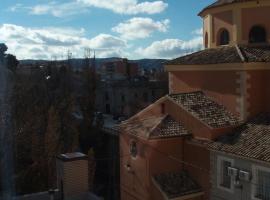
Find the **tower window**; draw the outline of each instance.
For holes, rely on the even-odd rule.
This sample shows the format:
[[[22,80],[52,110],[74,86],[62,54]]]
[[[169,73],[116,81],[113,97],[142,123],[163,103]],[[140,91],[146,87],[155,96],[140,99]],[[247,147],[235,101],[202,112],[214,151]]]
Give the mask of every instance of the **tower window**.
[[[131,156],[135,158],[136,157],[138,152],[137,147],[137,143],[134,141],[133,140],[130,144],[130,152]]]
[[[228,30],[224,29],[222,29],[219,34],[219,38],[218,42],[219,40],[219,45],[228,45],[230,41],[230,36]]]
[[[266,30],[261,26],[253,26],[250,31],[249,36],[249,43],[265,43],[266,41]]]
[[[208,48],[208,33],[206,31],[205,36],[204,44],[205,42],[205,48]]]

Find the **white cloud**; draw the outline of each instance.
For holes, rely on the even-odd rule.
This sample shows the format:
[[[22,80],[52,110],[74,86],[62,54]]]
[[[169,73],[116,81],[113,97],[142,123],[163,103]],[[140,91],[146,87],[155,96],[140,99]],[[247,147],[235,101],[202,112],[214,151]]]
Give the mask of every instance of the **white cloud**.
[[[28,10],[29,14],[36,15],[51,15],[57,17],[64,17],[83,13],[88,12],[91,7],[106,9],[118,14],[136,15],[137,14],[155,14],[163,12],[168,6],[168,4],[160,0],[152,1],[151,2],[147,1],[141,2],[139,4],[138,0],[110,0],[108,3],[108,0],[73,0],[65,3],[58,1],[53,1],[46,4],[39,4],[31,7],[25,6],[21,4],[16,4],[8,9],[13,12],[20,10]]]
[[[145,48],[137,48],[136,53],[141,57],[156,58],[160,58],[169,59],[179,57],[183,55],[197,51],[201,49],[202,49],[202,37],[196,37],[192,39],[191,40],[185,41],[177,39],[167,39],[160,41],[156,41],[152,43],[152,44]]]
[[[20,3],[19,3],[15,4],[15,5],[8,8],[8,10],[12,12],[16,12],[16,11],[24,8],[22,4]]]
[[[33,59],[49,59],[53,56],[56,56],[63,59],[68,49],[69,51],[70,49],[75,57],[82,57],[83,55],[84,48],[89,48],[97,50],[97,56],[107,57],[111,55],[118,56],[124,56],[125,52],[124,50],[127,46],[125,41],[117,37],[111,35],[105,34],[101,34],[95,37],[90,39],[85,37],[84,29],[77,30],[72,28],[56,28],[52,27],[44,28],[30,28],[19,26],[12,24],[4,24],[0,26],[0,33],[2,42],[6,43],[9,48],[9,52],[15,55],[20,59],[32,58]]]
[[[193,31],[192,30],[192,34],[197,35],[203,35],[203,28],[198,28],[200,29],[197,29]]]
[[[51,2],[47,4],[44,4],[36,5],[32,7],[28,7],[29,13],[33,15],[44,15],[46,14],[51,15],[57,17],[64,17],[79,14],[84,13],[88,11],[86,6],[77,2],[59,3],[55,2]]]
[[[151,36],[151,35],[154,31],[165,32],[168,30],[170,21],[168,19],[161,21],[155,21],[150,18],[135,17],[126,21],[123,23],[121,23],[116,26],[112,28],[112,31],[119,33],[123,38],[131,40],[139,38],[146,38]]]
[[[77,0],[77,1],[85,4],[86,5],[110,10],[116,13],[123,14],[141,14],[139,13],[152,14],[160,13],[162,12],[167,8],[168,4],[163,2],[164,1],[153,1],[151,2],[147,1],[139,3],[138,0],[110,0],[110,2],[107,1],[109,0]]]

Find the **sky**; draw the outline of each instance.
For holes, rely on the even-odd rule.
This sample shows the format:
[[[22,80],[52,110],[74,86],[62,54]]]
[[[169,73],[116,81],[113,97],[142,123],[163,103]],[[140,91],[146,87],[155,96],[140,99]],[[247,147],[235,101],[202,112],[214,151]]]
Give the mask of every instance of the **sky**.
[[[16,55],[18,59],[66,59],[68,50],[72,53],[72,57],[77,58],[84,57],[85,49],[91,49],[92,54],[95,51],[97,57],[125,57],[129,59],[158,58],[171,59],[197,50],[202,48],[202,19],[196,15],[214,0],[51,0],[1,0],[0,13],[0,42],[6,43],[9,49],[8,52]]]

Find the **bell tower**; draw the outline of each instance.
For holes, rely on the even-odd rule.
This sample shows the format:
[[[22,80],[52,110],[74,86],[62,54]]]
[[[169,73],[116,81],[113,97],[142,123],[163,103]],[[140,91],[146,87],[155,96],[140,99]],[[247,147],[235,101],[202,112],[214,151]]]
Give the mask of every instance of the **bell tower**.
[[[236,0],[220,0],[202,10],[199,14],[203,19],[203,30],[204,44],[205,48],[215,48],[220,46],[229,45],[258,45],[268,43],[270,40],[270,24],[268,19],[270,18],[270,2],[267,0],[244,0],[240,1]]]

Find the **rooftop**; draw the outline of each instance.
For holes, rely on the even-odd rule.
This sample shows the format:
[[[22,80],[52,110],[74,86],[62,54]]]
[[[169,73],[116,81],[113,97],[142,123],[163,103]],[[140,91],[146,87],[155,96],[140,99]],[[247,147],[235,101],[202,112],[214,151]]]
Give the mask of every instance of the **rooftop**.
[[[189,133],[183,126],[183,125],[178,122],[177,122],[168,115],[167,115],[151,134],[150,138],[159,138],[170,137],[174,137],[184,135],[188,135]]]
[[[197,92],[174,94],[169,95],[169,99],[170,98],[189,112],[208,125],[213,128],[218,128],[234,126],[239,124],[240,122],[238,118],[228,111],[225,107],[220,104],[216,103],[215,101],[208,97],[202,92],[201,91],[197,91]]]
[[[199,15],[203,14],[201,13],[208,9],[213,8],[214,8],[227,5],[229,4],[238,3],[246,2],[251,1],[257,1],[255,0],[217,0],[217,1],[206,7],[199,13]]]
[[[87,155],[84,154],[80,152],[76,152],[72,153],[60,154],[60,155],[56,157],[59,159],[63,161],[68,161],[83,160],[88,159]]]
[[[179,172],[173,172],[160,174],[153,177],[153,181],[166,197],[168,199],[172,199],[183,196],[201,192],[201,188],[200,187],[190,176],[187,171],[183,171]]]
[[[125,130],[127,132],[134,135],[145,138],[150,139],[164,138],[182,136],[189,135],[188,131],[178,122],[177,122],[168,115],[163,115],[161,116],[150,116],[132,119],[122,123],[121,128]]]
[[[240,127],[236,129],[231,133],[223,136],[217,139],[216,141],[209,144],[209,148],[213,150],[224,152],[244,157],[263,161],[270,162],[270,147],[269,149],[270,143],[270,113],[262,113],[257,116],[246,123]]]
[[[235,45],[233,46],[222,46],[215,48],[210,48],[200,51],[181,57],[171,60],[164,64],[169,65],[203,65],[211,64],[234,63],[240,63],[263,62],[270,62],[270,45],[253,45],[255,46],[247,45]]]

